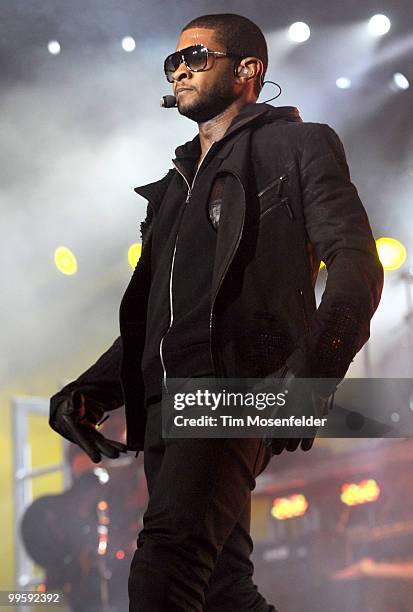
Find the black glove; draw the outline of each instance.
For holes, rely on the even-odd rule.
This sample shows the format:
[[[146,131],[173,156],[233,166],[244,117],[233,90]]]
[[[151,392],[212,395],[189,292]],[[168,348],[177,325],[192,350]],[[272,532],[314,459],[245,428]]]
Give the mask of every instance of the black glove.
[[[50,398],[50,411],[49,424],[55,431],[84,450],[93,462],[97,463],[101,461],[103,455],[109,458],[117,458],[121,452],[126,452],[127,448],[124,444],[106,438],[96,429],[96,425],[101,421],[105,411],[101,404],[91,399],[87,398],[78,390],[70,392],[61,391]]]
[[[321,418],[327,415],[333,403],[328,396],[324,396],[310,387],[311,388],[305,388],[301,381],[297,384],[297,378],[293,372],[287,366],[283,366],[271,377],[267,377],[263,380],[270,382],[273,377],[275,384],[288,392],[288,404],[292,406],[300,412],[300,405],[311,409],[301,411],[308,416],[310,412],[316,417]],[[314,427],[314,436],[307,438],[278,438],[264,437],[264,444],[271,449],[272,454],[279,454],[284,450],[291,452],[295,451],[300,445],[302,450],[306,451],[310,450],[313,445],[317,431],[317,427]]]

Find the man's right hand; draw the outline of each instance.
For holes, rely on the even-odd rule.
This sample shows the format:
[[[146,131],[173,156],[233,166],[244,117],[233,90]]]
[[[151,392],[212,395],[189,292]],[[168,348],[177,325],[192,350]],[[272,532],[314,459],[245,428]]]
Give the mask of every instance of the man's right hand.
[[[62,391],[52,396],[50,403],[50,411],[49,424],[55,431],[84,450],[93,462],[97,463],[101,461],[103,455],[109,458],[117,458],[121,452],[126,452],[127,446],[114,440],[107,439],[97,430],[96,426],[102,418],[105,411],[99,403],[88,399],[79,391],[67,392]]]

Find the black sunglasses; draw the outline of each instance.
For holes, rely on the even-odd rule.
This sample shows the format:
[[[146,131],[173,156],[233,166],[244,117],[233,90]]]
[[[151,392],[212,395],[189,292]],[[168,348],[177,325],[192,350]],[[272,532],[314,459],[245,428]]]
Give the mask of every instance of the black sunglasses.
[[[210,50],[202,44],[196,44],[198,45],[193,45],[171,54],[164,60],[164,71],[168,82],[173,83],[172,75],[183,61],[188,69],[193,72],[200,72],[205,70],[207,66],[209,56],[218,57],[243,57],[237,54]]]

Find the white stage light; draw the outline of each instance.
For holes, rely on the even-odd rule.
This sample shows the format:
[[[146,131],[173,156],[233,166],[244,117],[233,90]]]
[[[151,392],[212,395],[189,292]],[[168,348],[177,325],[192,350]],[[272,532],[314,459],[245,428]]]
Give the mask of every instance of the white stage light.
[[[93,473],[98,477],[100,484],[105,484],[111,479],[107,470],[103,468],[98,467],[93,469]]]
[[[50,54],[55,55],[59,54],[61,51],[61,46],[59,42],[55,40],[48,42],[48,50]]]
[[[123,50],[127,52],[131,52],[135,50],[136,46],[136,43],[133,37],[128,36],[123,38],[121,43]]]
[[[290,27],[288,31],[288,35],[291,41],[299,43],[304,42],[309,39],[310,35],[310,28],[306,23],[302,22],[294,22]]]
[[[388,17],[384,15],[380,14],[376,14],[369,20],[368,27],[370,34],[374,36],[380,36],[386,34],[390,29],[391,23]]]
[[[349,78],[345,77],[338,77],[336,81],[336,86],[341,89],[345,89],[350,88],[351,84],[351,80]]]
[[[401,73],[398,72],[393,75],[393,81],[396,86],[401,89],[405,90],[409,88],[410,84],[406,76]]]

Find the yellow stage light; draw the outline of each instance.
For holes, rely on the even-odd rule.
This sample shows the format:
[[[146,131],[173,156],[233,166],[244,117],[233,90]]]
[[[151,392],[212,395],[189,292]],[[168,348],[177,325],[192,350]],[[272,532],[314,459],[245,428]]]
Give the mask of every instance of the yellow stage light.
[[[59,271],[67,275],[72,275],[76,273],[77,269],[77,263],[76,258],[72,251],[66,247],[61,246],[56,249],[54,253],[54,258],[55,264]]]
[[[379,258],[385,270],[396,270],[403,264],[406,259],[406,250],[402,243],[395,239],[388,237],[381,237],[376,242]]]
[[[308,501],[303,494],[294,494],[286,497],[275,498],[272,503],[271,514],[273,517],[279,520],[283,520],[295,517],[302,516],[306,511],[309,505]]]
[[[340,497],[342,502],[346,505],[353,506],[375,501],[380,497],[380,488],[377,482],[373,479],[366,479],[358,483],[344,483],[341,488],[341,493]]]
[[[128,259],[129,263],[133,270],[134,269],[135,269],[140,257],[142,248],[142,245],[138,243],[133,243],[135,244],[132,244],[128,251]]]

